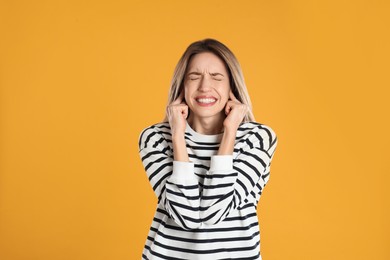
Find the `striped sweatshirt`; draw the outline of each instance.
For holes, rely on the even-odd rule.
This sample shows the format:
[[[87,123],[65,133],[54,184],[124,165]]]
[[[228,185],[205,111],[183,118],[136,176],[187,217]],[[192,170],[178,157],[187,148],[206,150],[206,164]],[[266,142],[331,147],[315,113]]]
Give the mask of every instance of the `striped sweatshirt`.
[[[157,209],[150,228],[143,251],[142,259],[168,259],[172,260],[185,259],[216,260],[221,259],[261,260],[260,245],[260,231],[256,208],[263,190],[270,177],[270,166],[277,143],[277,138],[274,131],[269,126],[255,122],[241,123],[237,131],[233,155],[217,155],[223,133],[214,135],[204,135],[193,130],[187,122],[185,136],[187,150],[190,162],[174,161],[170,126],[167,121],[149,126],[142,131],[139,137],[139,153],[146,173],[158,201]]]

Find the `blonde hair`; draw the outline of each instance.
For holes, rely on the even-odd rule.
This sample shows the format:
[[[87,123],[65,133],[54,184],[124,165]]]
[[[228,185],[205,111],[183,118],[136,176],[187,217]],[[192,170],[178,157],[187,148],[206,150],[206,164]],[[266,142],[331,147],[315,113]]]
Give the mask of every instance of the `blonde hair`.
[[[229,82],[233,93],[240,102],[248,106],[248,111],[243,120],[243,122],[255,121],[255,119],[252,110],[252,106],[240,65],[237,59],[230,49],[222,43],[214,39],[207,38],[207,39],[194,42],[188,46],[186,50],[181,57],[174,71],[169,90],[167,106],[177,99],[184,86],[184,79],[188,64],[189,64],[190,60],[194,55],[205,52],[210,52],[218,56],[225,63],[229,76]],[[167,115],[165,112],[164,122],[168,121]]]

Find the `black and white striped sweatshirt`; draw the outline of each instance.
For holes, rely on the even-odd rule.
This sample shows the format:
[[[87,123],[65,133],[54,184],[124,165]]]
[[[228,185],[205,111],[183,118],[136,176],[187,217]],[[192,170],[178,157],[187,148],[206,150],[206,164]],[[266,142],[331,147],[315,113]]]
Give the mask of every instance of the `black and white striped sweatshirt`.
[[[150,183],[158,199],[157,209],[143,250],[142,259],[189,259],[212,260],[222,259],[261,260],[260,247],[260,231],[256,209],[261,194],[270,176],[270,166],[277,143],[277,136],[269,126],[255,122],[242,123],[237,131],[233,155],[216,155],[218,151],[223,134],[211,135],[206,135],[195,132],[187,123],[185,135],[185,139],[190,162],[174,161],[170,127],[168,122],[154,124],[144,129],[139,136],[139,153]]]

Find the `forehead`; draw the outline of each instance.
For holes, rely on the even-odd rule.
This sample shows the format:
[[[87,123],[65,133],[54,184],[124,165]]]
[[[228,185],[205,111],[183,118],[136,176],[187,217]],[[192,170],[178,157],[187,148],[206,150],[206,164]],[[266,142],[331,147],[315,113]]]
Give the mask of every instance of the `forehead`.
[[[216,71],[223,72],[227,72],[225,64],[223,60],[213,53],[211,52],[201,52],[203,53],[196,54],[192,56],[189,62],[187,70],[190,71],[192,70],[197,71],[202,71],[206,70],[215,72]]]

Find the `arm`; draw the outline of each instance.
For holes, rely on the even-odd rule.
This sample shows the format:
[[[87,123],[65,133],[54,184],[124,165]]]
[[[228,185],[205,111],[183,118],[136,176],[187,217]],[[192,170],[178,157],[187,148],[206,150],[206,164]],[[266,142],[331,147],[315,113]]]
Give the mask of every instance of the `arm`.
[[[187,152],[186,148],[186,144],[184,136],[185,136],[184,133],[179,133],[181,134],[173,134],[172,136],[172,140],[174,155],[174,160],[177,161],[185,162],[189,162],[188,152]]]
[[[225,129],[221,142],[217,155],[231,155],[233,154],[235,142],[237,131],[238,130],[234,129],[225,128]]]
[[[178,225],[185,229],[190,229],[199,227],[200,223],[199,218],[199,184],[194,172],[194,163],[186,161],[177,161],[173,158],[180,149],[180,143],[173,141],[173,146],[177,145],[176,151],[174,156],[167,141],[162,135],[161,130],[151,127],[144,130],[139,137],[139,153],[150,183],[158,199],[158,203],[163,205],[164,208]],[[187,150],[184,151],[188,158]],[[186,149],[185,146],[181,146],[182,149]]]
[[[240,206],[244,205],[253,194],[253,190],[255,190],[256,186],[262,190],[268,181],[270,172],[270,167],[271,163],[277,143],[277,138],[273,130],[267,126],[258,126],[254,131],[239,149],[241,151],[234,160],[232,154],[219,154],[211,157],[210,169],[207,173],[204,184],[203,194],[201,200],[201,205],[200,218],[205,224],[212,225],[218,223],[227,217],[230,212]],[[220,150],[226,149],[229,145],[229,140],[227,139],[225,144],[223,143],[224,137],[221,142]]]

